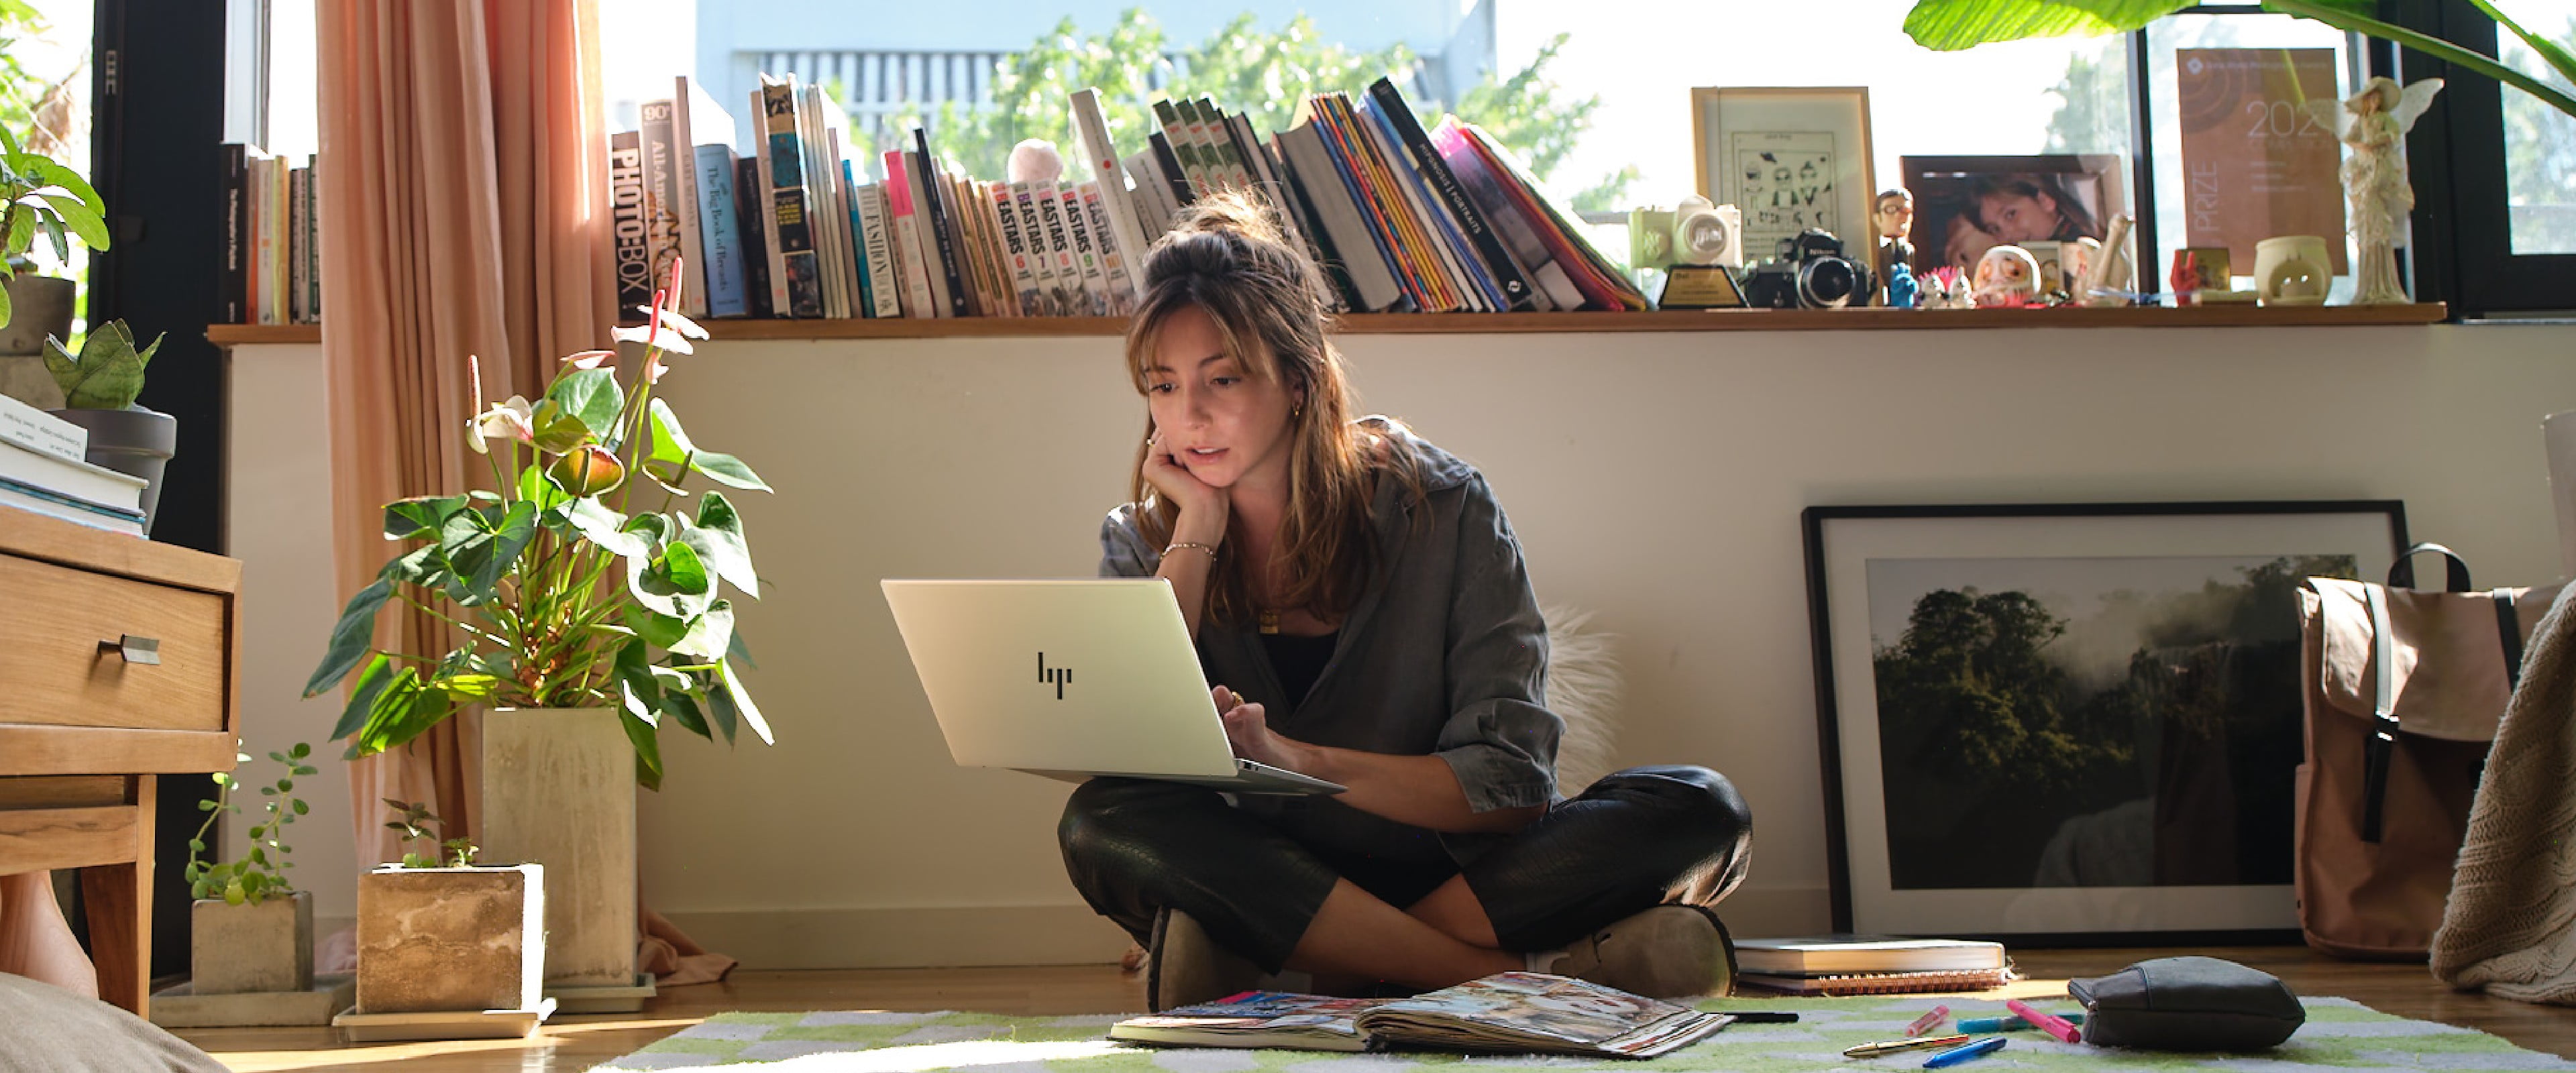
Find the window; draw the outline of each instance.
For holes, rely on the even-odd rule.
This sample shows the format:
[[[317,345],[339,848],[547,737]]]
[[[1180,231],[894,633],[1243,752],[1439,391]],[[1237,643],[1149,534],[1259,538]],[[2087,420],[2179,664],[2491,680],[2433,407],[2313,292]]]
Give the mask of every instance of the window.
[[[88,0],[35,0],[30,10],[0,6],[0,122],[31,151],[44,155],[86,177],[91,174],[89,53],[93,17]],[[50,242],[39,237],[27,254],[41,274],[87,281],[86,249],[73,238],[69,260],[58,258]],[[77,306],[73,335],[86,331]],[[86,286],[76,301],[85,305]]]
[[[2511,248],[2513,254],[2576,254],[2576,119],[2520,91],[2507,91],[2501,101]],[[2525,0],[2512,4],[2506,13],[2528,30],[2576,51],[2576,0]],[[2522,73],[2545,80],[2563,90],[2574,88],[2520,40],[2505,41],[2500,59]]]

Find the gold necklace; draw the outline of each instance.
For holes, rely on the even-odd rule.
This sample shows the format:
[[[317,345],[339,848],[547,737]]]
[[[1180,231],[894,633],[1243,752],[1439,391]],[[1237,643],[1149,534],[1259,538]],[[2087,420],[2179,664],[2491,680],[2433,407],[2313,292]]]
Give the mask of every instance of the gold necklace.
[[[1266,608],[1259,611],[1258,618],[1258,629],[1261,634],[1279,634],[1279,612],[1275,609]]]

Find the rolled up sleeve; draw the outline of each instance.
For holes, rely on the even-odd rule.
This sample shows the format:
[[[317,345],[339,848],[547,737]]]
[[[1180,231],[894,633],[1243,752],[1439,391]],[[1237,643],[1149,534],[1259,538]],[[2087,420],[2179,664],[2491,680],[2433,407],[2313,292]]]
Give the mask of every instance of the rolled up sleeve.
[[[1135,504],[1125,504],[1110,511],[1102,524],[1100,535],[1102,555],[1097,575],[1104,578],[1125,577],[1135,578],[1153,576],[1158,568],[1160,554],[1149,548],[1135,524]]]
[[[1544,680],[1548,657],[1546,629],[1514,534],[1488,487],[1477,477],[1461,509],[1447,644],[1450,716],[1437,737],[1436,754],[1452,767],[1471,809],[1478,812],[1548,804],[1554,796],[1553,769],[1563,721],[1545,706]]]

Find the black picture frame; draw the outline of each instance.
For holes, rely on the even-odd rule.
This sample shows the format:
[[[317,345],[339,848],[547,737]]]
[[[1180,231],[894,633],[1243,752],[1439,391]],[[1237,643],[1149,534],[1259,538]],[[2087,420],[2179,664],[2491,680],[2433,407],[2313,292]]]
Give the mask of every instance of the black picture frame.
[[[2247,607],[2259,587],[2248,562],[2319,555],[2350,556],[2356,577],[2382,574],[2409,542],[2402,501],[2397,500],[2293,500],[1941,505],[1815,506],[1802,513],[1834,930],[1986,938],[2026,946],[2129,946],[2297,941],[2285,845],[2276,884],[2082,883],[2054,887],[1978,881],[1955,889],[1922,885],[1896,889],[1898,823],[1917,823],[1913,810],[1899,817],[1880,755],[1879,660],[1903,655],[1871,634],[1871,618],[1886,619],[1892,600],[1943,571],[1992,576],[2017,564],[2037,576],[2064,577],[2066,571],[2146,571],[2170,577],[2232,569],[2246,579]],[[2249,855],[2286,836],[2291,814],[2284,799],[2277,823],[2246,839]],[[2121,811],[2106,809],[2057,824],[2043,858],[2081,822]],[[2295,691],[2276,714],[2266,691],[2259,712],[2300,724]],[[1889,583],[1875,595],[1866,583],[1875,562]],[[1871,549],[1905,548],[1920,554],[1869,559]],[[1999,830],[2033,827],[2019,814],[1996,822]],[[1925,875],[1922,852],[1911,852],[1913,875]],[[1993,907],[2038,905],[2039,910],[2017,914]],[[1848,695],[1857,680],[1870,691],[1858,701]],[[1878,854],[1855,868],[1856,853]],[[2295,658],[2295,615],[2288,624]]]

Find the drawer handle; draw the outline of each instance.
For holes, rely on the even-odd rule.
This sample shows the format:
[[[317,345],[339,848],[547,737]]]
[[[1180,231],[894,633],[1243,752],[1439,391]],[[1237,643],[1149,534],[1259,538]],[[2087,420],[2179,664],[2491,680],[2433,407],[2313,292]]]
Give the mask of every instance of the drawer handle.
[[[104,651],[115,651],[127,664],[157,665],[161,663],[158,639],[126,634],[115,640],[101,640],[98,647]]]

